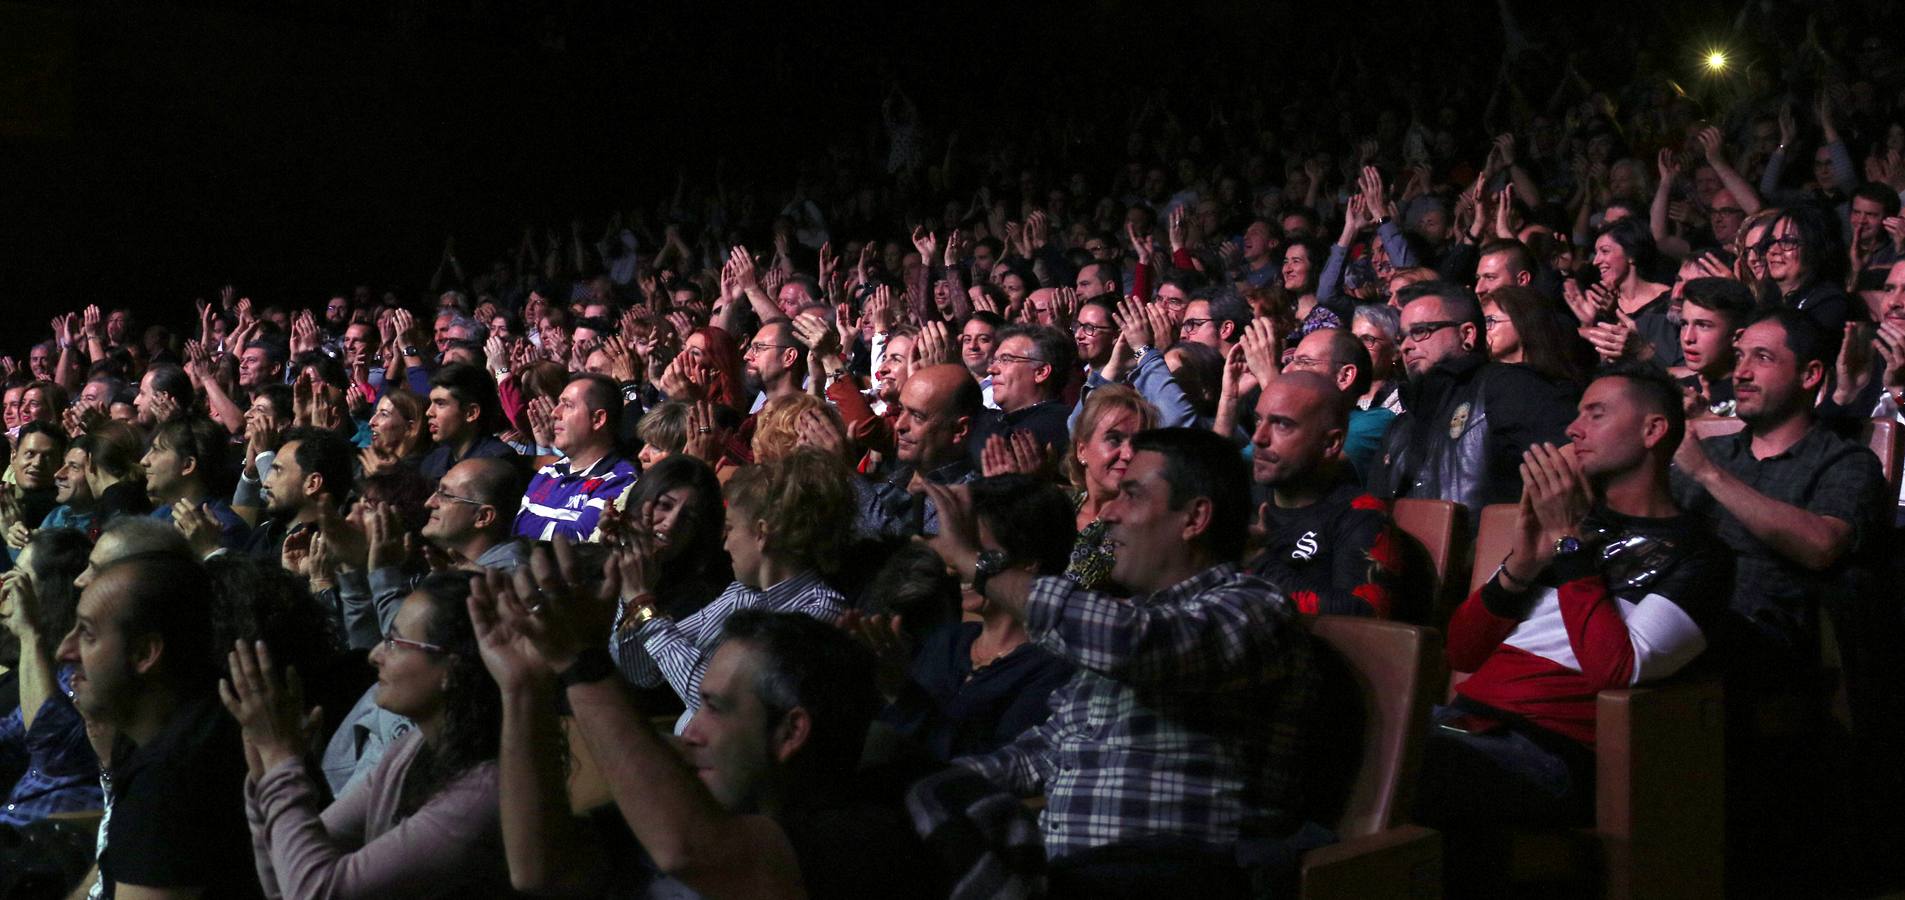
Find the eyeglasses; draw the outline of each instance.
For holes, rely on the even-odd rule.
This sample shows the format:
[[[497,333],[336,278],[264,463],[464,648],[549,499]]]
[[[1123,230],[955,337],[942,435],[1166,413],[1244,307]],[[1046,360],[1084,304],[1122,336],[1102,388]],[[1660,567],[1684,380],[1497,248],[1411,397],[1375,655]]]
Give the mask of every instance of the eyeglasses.
[[[1796,237],[1788,235],[1783,237],[1762,240],[1756,248],[1763,254],[1770,254],[1776,252],[1783,254],[1789,254],[1796,251],[1802,242]]]
[[[1013,354],[995,352],[993,358],[995,362],[1018,364],[1044,365],[1048,362],[1041,359]]]
[[[1358,339],[1367,349],[1372,349],[1385,345],[1386,339],[1378,335],[1366,335],[1358,335]]]
[[[1485,328],[1490,329],[1509,321],[1506,317],[1496,316],[1486,316],[1484,319]]]
[[[439,487],[431,494],[432,498],[468,504],[481,507],[479,506],[489,505],[482,501],[471,498],[463,497],[451,494]]]
[[[748,351],[753,354],[763,354],[770,353],[778,349],[789,349],[795,345],[767,344],[753,342],[748,345]]]
[[[1290,357],[1286,364],[1286,368],[1292,368],[1307,371],[1325,367],[1329,361],[1300,355]]]
[[[447,649],[435,644],[407,639],[399,636],[394,626],[384,634],[382,644],[386,653],[394,653],[399,648],[409,649],[431,654],[445,654],[449,652]]]
[[[1460,323],[1456,321],[1436,321],[1432,322],[1420,323],[1409,328],[1404,332],[1403,340],[1407,342],[1418,343],[1426,340],[1439,331],[1444,329],[1458,326]]]
[[[1186,318],[1181,323],[1180,327],[1183,332],[1188,332],[1193,331],[1212,321],[1210,318]]]
[[[1116,327],[1096,325],[1082,322],[1074,324],[1074,332],[1089,335],[1099,335],[1108,334],[1116,331]]]

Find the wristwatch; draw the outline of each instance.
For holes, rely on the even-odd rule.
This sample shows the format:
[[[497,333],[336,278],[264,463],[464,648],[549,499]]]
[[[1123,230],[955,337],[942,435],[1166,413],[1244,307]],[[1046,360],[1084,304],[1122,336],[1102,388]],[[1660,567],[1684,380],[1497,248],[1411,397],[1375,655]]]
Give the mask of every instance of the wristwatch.
[[[557,674],[557,681],[565,689],[576,685],[597,682],[615,676],[617,672],[616,664],[606,648],[593,646],[580,651],[569,667]]]
[[[402,347],[402,352],[405,357],[410,357],[423,358],[417,347],[409,345]]]
[[[1009,559],[1005,551],[997,549],[987,549],[981,551],[976,558],[973,578],[971,584],[975,593],[983,595],[985,586],[991,577],[1004,571],[1009,566]]]

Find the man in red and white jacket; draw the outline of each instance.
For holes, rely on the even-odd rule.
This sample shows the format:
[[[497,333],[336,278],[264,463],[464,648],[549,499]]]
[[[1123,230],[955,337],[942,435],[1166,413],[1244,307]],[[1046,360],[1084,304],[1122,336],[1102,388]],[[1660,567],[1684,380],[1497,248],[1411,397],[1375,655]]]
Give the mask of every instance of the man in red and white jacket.
[[[1672,676],[1702,656],[1727,605],[1732,565],[1724,548],[1673,505],[1668,488],[1668,466],[1686,429],[1679,391],[1665,373],[1653,367],[1621,367],[1600,375],[1583,395],[1565,447],[1537,444],[1526,453],[1521,468],[1523,487],[1513,547],[1494,577],[1467,599],[1448,624],[1448,659],[1452,670],[1474,673],[1457,687],[1454,701],[1436,709],[1417,802],[1419,821],[1436,826],[1585,823],[1592,815],[1596,694]]]

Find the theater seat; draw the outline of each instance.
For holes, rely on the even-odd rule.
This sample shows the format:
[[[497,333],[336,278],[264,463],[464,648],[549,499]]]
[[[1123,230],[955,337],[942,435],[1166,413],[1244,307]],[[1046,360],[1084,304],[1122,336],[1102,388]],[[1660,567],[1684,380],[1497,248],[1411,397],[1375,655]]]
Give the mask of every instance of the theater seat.
[[[1302,896],[1306,898],[1367,898],[1440,897],[1441,837],[1436,831],[1403,822],[1417,778],[1421,747],[1428,725],[1430,708],[1445,679],[1440,636],[1435,630],[1393,622],[1341,616],[1320,616],[1308,619],[1312,632],[1331,653],[1326,670],[1347,703],[1332,706],[1332,722],[1352,722],[1361,756],[1349,752],[1351,768],[1343,773],[1335,826],[1341,842],[1306,853],[1301,862]]]
[[[1591,829],[1516,832],[1506,837],[1506,858],[1499,863],[1507,881],[1518,884],[1566,882],[1597,884],[1601,897],[1721,897],[1724,869],[1724,777],[1725,729],[1722,685],[1716,677],[1694,679],[1598,693],[1596,704],[1596,822]],[[1491,577],[1512,543],[1517,511],[1514,504],[1496,504],[1482,509],[1469,582],[1471,592]],[[1452,673],[1452,683],[1458,683],[1464,673]]]
[[[1425,620],[1436,625],[1444,624],[1462,597],[1455,595],[1457,567],[1465,564],[1462,539],[1466,535],[1463,506],[1447,500],[1405,498],[1394,502],[1392,517],[1399,531],[1413,540],[1425,556],[1424,561],[1432,574],[1423,599]]]

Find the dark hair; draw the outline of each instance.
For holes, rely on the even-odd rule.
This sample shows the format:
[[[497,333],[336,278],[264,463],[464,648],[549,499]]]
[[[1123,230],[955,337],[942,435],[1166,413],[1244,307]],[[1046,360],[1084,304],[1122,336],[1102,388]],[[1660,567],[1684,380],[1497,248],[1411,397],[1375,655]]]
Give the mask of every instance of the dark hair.
[[[293,457],[303,476],[318,475],[322,478],[323,490],[330,495],[334,505],[343,505],[353,486],[353,469],[357,454],[355,448],[334,430],[308,427],[295,427],[283,432],[280,453],[285,444],[298,442]]]
[[[41,528],[31,533],[26,545],[34,550],[29,571],[38,603],[38,651],[50,660],[56,659],[58,646],[74,625],[80,592],[73,582],[86,569],[92,543],[81,530],[67,527]]]
[[[1354,366],[1357,374],[1351,385],[1342,392],[1349,398],[1360,398],[1369,388],[1374,379],[1372,360],[1367,349],[1357,337],[1345,327],[1321,328],[1329,343],[1329,362],[1333,370],[1339,370],[1344,366]],[[1335,387],[1335,376],[1333,372],[1328,378]]]
[[[1781,221],[1790,223],[1794,237],[1799,241],[1800,265],[1811,281],[1838,282],[1847,263],[1837,241],[1837,224],[1829,220],[1825,212],[1810,203],[1802,203],[1783,209],[1769,221],[1758,248],[1763,254],[1774,239]],[[1765,293],[1762,299],[1770,303],[1783,301],[1780,287],[1769,278],[1762,289]]]
[[[967,321],[979,321],[996,331],[1004,327],[1006,323],[1004,318],[998,314],[988,310],[975,310]]]
[[[246,344],[240,351],[241,357],[244,350],[254,349],[261,349],[265,354],[267,366],[281,366],[285,364],[289,356],[289,350],[285,342],[265,337],[259,337]]]
[[[936,551],[922,542],[908,541],[898,546],[869,581],[860,596],[859,608],[868,613],[899,615],[902,629],[917,641],[941,624],[959,621],[961,596],[960,582]]]
[[[156,634],[163,642],[160,675],[186,694],[212,690],[219,672],[213,637],[212,605],[206,599],[215,596],[213,581],[203,566],[189,554],[160,551],[128,555],[99,568],[98,577],[88,588],[95,589],[110,573],[126,570],[117,626],[128,643],[141,637]]]
[[[1249,470],[1230,441],[1205,429],[1175,427],[1146,430],[1131,438],[1134,452],[1157,452],[1166,457],[1162,477],[1169,486],[1168,508],[1178,511],[1200,496],[1211,503],[1211,521],[1198,539],[1219,562],[1239,560],[1245,548],[1251,504]]]
[[[1526,366],[1549,380],[1574,385],[1584,384],[1592,367],[1592,350],[1579,335],[1569,320],[1563,321],[1566,314],[1554,301],[1533,288],[1516,285],[1506,285],[1493,290],[1487,298],[1507,315],[1521,342]]]
[[[1689,304],[1718,313],[1725,319],[1730,329],[1737,330],[1745,327],[1755,314],[1756,303],[1750,288],[1740,282],[1730,278],[1716,277],[1704,277],[1687,280],[1682,287],[1682,299],[1684,304]]]
[[[1299,294],[1317,291],[1322,272],[1328,259],[1327,244],[1320,239],[1312,238],[1302,238],[1288,242],[1283,248],[1279,261],[1287,260],[1290,250],[1300,247],[1306,250],[1309,267],[1309,272],[1306,282],[1294,291]],[[1284,214],[1300,214],[1302,211]],[[1313,219],[1315,213],[1309,213]]]
[[[1884,183],[1868,181],[1862,184],[1853,192],[1852,199],[1864,199],[1880,204],[1884,217],[1894,217],[1900,214],[1901,202],[1897,191]]]
[[[619,441],[623,411],[623,402],[620,386],[612,379],[607,376],[594,373],[580,373],[572,376],[567,384],[585,383],[587,387],[583,394],[589,412],[607,411],[607,423],[604,432],[611,441]]]
[[[1495,255],[1506,255],[1511,257],[1508,261],[1509,267],[1515,271],[1528,273],[1532,276],[1535,270],[1535,263],[1533,254],[1527,246],[1517,239],[1503,239],[1497,238],[1484,243],[1477,254],[1477,259]]]
[[[1056,484],[1024,474],[1007,474],[978,479],[968,484],[974,512],[991,531],[1001,547],[1015,563],[1034,562],[1039,575],[1061,575],[1069,564],[1076,531],[1075,514],[1070,501]]]
[[[106,395],[109,399],[126,390],[127,386],[124,380],[112,374],[100,373],[93,375],[86,380],[85,385],[101,383],[107,386]]]
[[[1596,240],[1604,236],[1613,240],[1627,258],[1632,268],[1643,273],[1652,269],[1659,252],[1644,216],[1630,216],[1603,226],[1596,235]]]
[[[1190,341],[1179,341],[1166,348],[1167,354],[1173,352],[1178,354],[1180,362],[1172,377],[1181,389],[1196,415],[1204,417],[1214,416],[1220,395],[1224,362],[1223,355],[1217,350],[1201,343]]]
[[[53,440],[56,446],[55,456],[63,457],[70,444],[70,437],[63,429],[53,423],[42,420],[33,420],[22,425],[18,436],[13,443],[13,449],[17,449],[27,436],[34,434],[42,434]]]
[[[1252,319],[1252,313],[1249,307],[1233,290],[1210,291],[1208,296],[1204,296],[1205,291],[1200,291],[1192,299],[1205,299],[1209,305],[1209,316],[1221,336],[1223,324],[1232,324],[1231,338],[1235,338],[1241,335]]]
[[[294,391],[290,385],[275,382],[261,386],[254,391],[254,398],[261,395],[268,401],[275,417],[282,421],[290,420],[295,412]]]
[[[1099,268],[1101,274],[1097,280],[1108,281],[1114,286],[1113,293],[1122,293],[1121,273],[1116,265],[1094,259],[1090,262],[1086,263],[1080,270],[1081,275],[1085,269]]]
[[[399,464],[385,471],[358,479],[356,493],[361,498],[387,504],[398,515],[407,531],[414,533],[420,531],[430,514],[424,505],[435,488],[413,465]]]
[[[724,623],[721,643],[744,641],[760,655],[754,687],[770,731],[794,708],[804,708],[812,722],[807,743],[787,764],[825,782],[846,778],[858,768],[871,720],[882,705],[874,683],[874,660],[870,651],[841,630],[804,614],[751,609],[735,612]]]
[[[529,480],[523,468],[507,459],[492,457],[478,457],[463,460],[456,465],[476,464],[476,472],[468,483],[471,499],[495,507],[503,530],[507,532],[518,511]]]
[[[480,764],[496,758],[500,741],[501,701],[499,689],[482,662],[466,605],[470,590],[470,575],[466,572],[444,572],[427,575],[412,592],[427,599],[431,609],[424,640],[445,650],[435,657],[447,667],[443,705],[443,723],[437,739],[424,743],[402,782],[396,810],[398,818],[406,818],[417,811],[454,778]]]
[[[1785,347],[1794,354],[1796,370],[1803,370],[1808,364],[1818,361],[1830,371],[1836,358],[1839,336],[1829,334],[1814,321],[1809,314],[1790,308],[1775,308],[1763,312],[1754,319],[1749,326],[1773,321],[1783,329]]]
[[[1419,300],[1430,297],[1436,298],[1442,302],[1450,319],[1481,327],[1481,317],[1478,303],[1472,291],[1466,287],[1455,283],[1438,280],[1430,280],[1407,285],[1396,292],[1397,308],[1404,308]]]
[[[173,419],[159,426],[153,437],[154,445],[161,441],[180,456],[193,459],[196,463],[195,475],[206,488],[208,494],[215,497],[229,497],[235,485],[237,470],[231,463],[231,439],[221,426],[203,417],[192,416]]]
[[[1603,369],[1596,378],[1619,378],[1626,381],[1629,395],[1650,412],[1664,415],[1668,422],[1668,433],[1660,450],[1667,458],[1671,457],[1685,435],[1686,418],[1682,391],[1678,383],[1663,369],[1654,363],[1621,360]]]
[[[212,610],[212,644],[221,672],[229,675],[226,652],[238,641],[265,641],[278,668],[293,666],[306,682],[329,669],[342,644],[335,618],[326,606],[311,595],[304,579],[278,566],[238,554],[215,555],[204,564],[215,589],[209,600]]]
[[[1025,337],[1032,343],[1037,357],[1053,367],[1052,377],[1045,383],[1045,391],[1053,395],[1062,391],[1076,367],[1077,347],[1075,340],[1069,335],[1054,326],[1022,324],[1015,324],[999,330],[996,335],[995,347],[1014,337]]]
[[[678,453],[660,460],[643,473],[629,492],[625,506],[628,515],[640,518],[647,504],[674,490],[688,488],[694,492],[694,498],[686,510],[693,524],[692,540],[682,549],[677,564],[664,567],[657,593],[667,597],[670,586],[691,578],[717,579],[725,583],[733,578],[723,538],[724,512],[722,486],[712,468],[698,458]]]
[[[481,433],[492,433],[500,429],[502,424],[502,412],[496,384],[490,375],[479,367],[463,363],[451,363],[443,366],[431,377],[429,383],[432,388],[443,388],[460,404],[474,404],[479,406],[480,412],[476,426]]]

